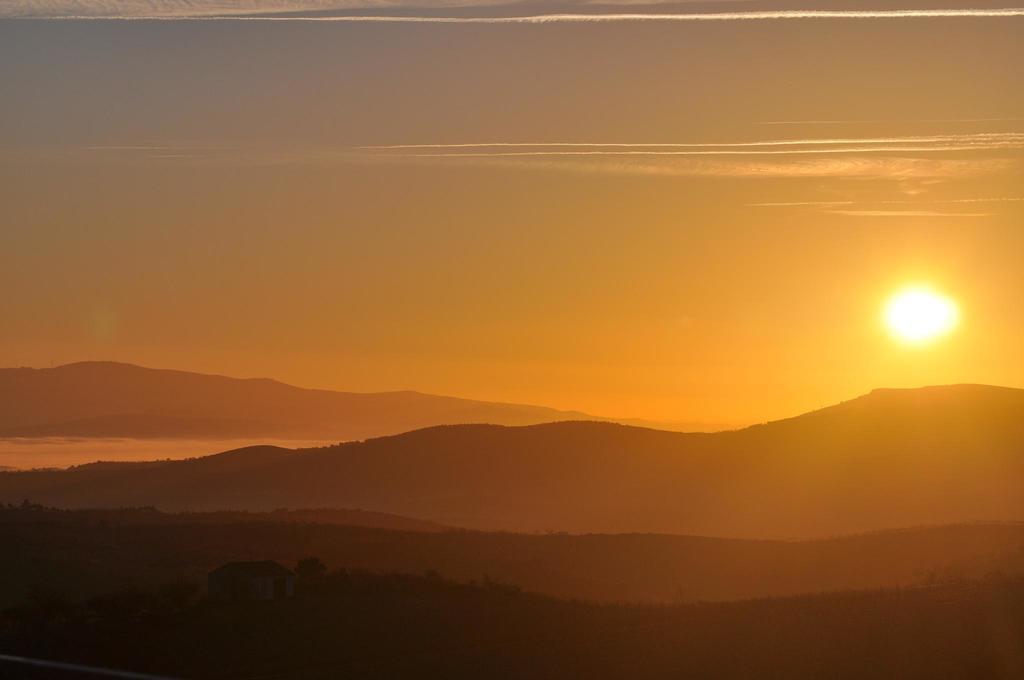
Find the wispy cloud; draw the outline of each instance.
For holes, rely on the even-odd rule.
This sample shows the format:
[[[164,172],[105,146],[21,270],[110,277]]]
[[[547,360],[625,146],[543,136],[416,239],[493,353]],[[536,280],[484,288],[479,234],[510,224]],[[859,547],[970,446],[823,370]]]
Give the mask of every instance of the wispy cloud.
[[[1019,152],[1024,149],[1024,133],[1008,132],[895,137],[779,139],[736,141],[633,143],[611,142],[494,142],[388,144],[357,147],[369,157],[409,162],[470,163],[482,165],[568,171],[664,176],[799,177],[849,177],[912,180],[976,176],[1006,171],[1015,161],[1004,158],[977,158],[975,151]],[[971,152],[974,158],[928,158],[932,155]]]
[[[593,174],[635,175],[657,177],[788,178],[824,178],[887,179],[900,181],[946,179],[986,176],[1004,172],[1013,167],[1012,161],[1001,159],[973,159],[969,160],[875,157],[838,157],[771,161],[737,156],[729,158],[702,158],[671,156],[600,156],[566,157],[552,156],[535,158],[493,155],[462,155],[443,158],[427,156],[368,156],[364,159],[378,161],[458,164],[471,166]]]
[[[61,19],[71,17],[103,19],[122,19],[150,17],[172,19],[184,19],[211,16],[230,16],[264,14],[328,12],[397,6],[408,7],[429,7],[462,6],[468,4],[483,6],[490,4],[489,0],[404,0],[400,3],[382,2],[371,0],[3,0],[0,4],[0,17]]]
[[[55,148],[0,155],[0,161],[137,164],[160,162],[194,165],[281,166],[291,165],[328,166],[357,163],[434,164],[564,172],[674,177],[854,178],[925,182],[995,175],[1020,167],[1016,158],[981,156],[958,158],[928,156],[924,153],[946,148],[964,152],[964,145],[896,147],[884,144],[849,147],[774,148],[688,148],[674,151],[640,148],[556,149],[520,152],[433,152],[436,145],[394,145],[361,147],[228,145],[192,143],[149,143],[143,141],[116,145],[96,145],[65,149]],[[854,207],[850,201],[806,202],[787,204],[758,204],[762,206],[803,205],[810,207]],[[914,153],[879,154],[894,149],[914,148]],[[821,140],[783,140],[787,144],[825,141]],[[756,142],[727,142],[746,145]]]
[[[611,143],[587,142],[538,142],[424,143],[363,146],[361,150],[401,157],[450,159],[467,158],[500,158],[624,156],[676,157],[695,156],[751,156],[856,155],[887,153],[925,154],[989,150],[1024,150],[1024,133],[1007,132],[897,137],[792,139],[725,142]]]
[[[267,16],[274,13],[381,8],[381,4],[373,2],[314,0],[278,0],[269,3],[243,2],[234,3],[197,0],[175,2],[171,0],[113,0],[89,3],[79,0],[9,0],[0,10],[0,17],[58,20],[183,21],[331,22],[421,23],[442,24],[526,24],[636,22],[712,22],[802,20],[948,19],[967,18],[1005,18],[1024,17],[1024,8],[900,9],[865,10],[779,10],[681,13],[556,13],[519,16],[408,16],[389,15],[367,16],[348,15],[340,16]],[[492,4],[471,0],[467,2],[439,3],[443,7],[472,7]],[[395,9],[423,8],[427,5],[412,2],[398,2],[384,6]]]
[[[617,154],[623,150],[661,155],[668,149],[690,149],[709,152],[719,149],[745,149],[734,153],[754,153],[754,149],[769,147],[781,147],[775,153],[794,153],[802,147],[839,147],[814,150],[821,153],[839,153],[851,148],[857,151],[877,146],[890,147],[895,145],[920,147],[947,150],[951,147],[971,149],[978,148],[1021,148],[1024,144],[1024,133],[1012,132],[856,138],[815,138],[726,142],[609,143],[587,142],[493,142],[471,143],[431,143],[372,145],[359,147],[368,150],[438,150],[445,151],[475,149],[491,150],[498,149],[530,149],[511,153],[535,155],[562,155],[566,153]]]
[[[1024,197],[969,197],[967,198],[945,199],[847,200],[798,201],[753,203],[747,206],[770,208],[805,208],[823,213],[844,216],[875,218],[979,218],[993,216],[994,212],[966,212],[941,209],[941,206],[968,204],[974,205],[1024,202]]]
[[[824,149],[735,150],[731,149],[675,150],[647,150],[643,149],[621,150],[594,150],[584,151],[570,150],[548,151],[471,152],[452,153],[448,152],[403,154],[407,157],[434,158],[502,157],[589,156],[779,156],[896,153],[934,153],[973,150],[1022,149],[1021,145],[996,144],[974,145],[970,149],[958,145],[935,146],[855,146]]]
[[[988,118],[952,118],[930,119],[914,119],[909,121],[896,119],[816,119],[757,121],[758,125],[790,126],[809,125],[836,125],[894,123],[908,122],[917,123],[983,123],[1006,122],[1017,122],[1024,121],[1022,117],[992,117]]]
[[[937,211],[918,210],[827,210],[826,213],[846,216],[869,217],[887,218],[900,217],[909,217],[918,218],[922,217],[939,218],[974,218],[991,216],[991,213],[964,213]]]
[[[1024,202],[1024,197],[974,197],[972,198],[915,200],[894,200],[870,201],[871,205],[906,205],[927,203],[928,204],[973,204],[996,203],[1009,203]],[[864,205],[869,202],[847,201],[797,201],[793,202],[768,202],[748,204],[752,207],[826,207]]]

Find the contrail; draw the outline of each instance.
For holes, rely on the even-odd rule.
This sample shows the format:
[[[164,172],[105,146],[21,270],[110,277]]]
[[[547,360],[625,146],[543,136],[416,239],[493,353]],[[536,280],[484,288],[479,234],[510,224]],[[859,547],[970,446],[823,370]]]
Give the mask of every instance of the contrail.
[[[54,21],[179,21],[325,23],[472,24],[545,24],[568,23],[661,22],[729,22],[733,21],[891,19],[970,18],[1003,18],[1024,17],[1024,8],[1004,8],[1000,9],[908,9],[886,10],[789,10],[662,14],[652,13],[588,14],[571,13],[492,17],[415,16],[271,16],[179,15],[117,15],[95,16],[84,15],[40,16],[18,16],[11,19]]]

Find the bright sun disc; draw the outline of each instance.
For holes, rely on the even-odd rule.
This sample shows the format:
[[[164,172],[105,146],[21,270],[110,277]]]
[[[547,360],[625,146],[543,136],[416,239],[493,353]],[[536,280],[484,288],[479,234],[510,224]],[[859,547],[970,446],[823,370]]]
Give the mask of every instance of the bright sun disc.
[[[905,289],[897,293],[887,302],[884,312],[885,323],[890,332],[901,341],[912,344],[921,344],[937,338],[950,332],[958,324],[959,314],[956,304],[949,298],[925,287],[915,287]]]

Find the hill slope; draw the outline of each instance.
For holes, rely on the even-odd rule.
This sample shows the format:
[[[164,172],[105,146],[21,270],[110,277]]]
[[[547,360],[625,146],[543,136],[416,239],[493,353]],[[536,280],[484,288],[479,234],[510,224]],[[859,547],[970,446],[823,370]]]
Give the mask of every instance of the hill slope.
[[[533,406],[483,402],[411,392],[350,393],[298,388],[268,379],[240,379],[170,370],[160,370],[110,362],[84,362],[47,369],[0,369],[0,437],[156,437],[221,438],[246,437],[347,440],[392,434],[443,423],[488,423],[522,425],[590,417],[585,414]]]
[[[91,663],[100,666],[189,678],[299,678],[310,680],[355,677],[369,680],[414,677],[560,680],[564,678],[659,680],[667,678],[861,680],[868,677],[907,680],[1017,680],[1024,675],[1024,584],[1018,579],[1001,579],[917,589],[843,593],[755,601],[663,607],[612,606],[554,600],[492,583],[458,584],[431,577],[338,572],[316,581],[299,580],[296,596],[272,602],[202,603],[191,606],[160,592],[117,591],[80,606],[58,600],[28,602],[0,619],[0,650],[13,655]]]
[[[441,530],[398,517],[353,511],[232,512],[167,514],[142,509],[62,511],[23,507],[0,510],[0,544],[17,558],[0,563],[0,610],[21,600],[34,588],[86,598],[128,584],[153,586],[179,577],[202,581],[209,570],[231,560],[272,559],[289,566],[313,554],[332,565],[377,572],[423,573],[430,570],[461,581],[487,577],[553,596],[609,602],[722,600],[917,584],[1000,573],[1024,575],[1024,523],[921,528],[809,541],[766,541],[644,534],[536,535]]]
[[[772,538],[819,536],[910,526],[1024,518],[1024,391],[980,386],[955,386],[906,390],[884,390],[804,416],[734,432],[682,434],[592,422],[567,422],[515,428],[479,425],[434,427],[401,435],[308,450],[243,451],[187,461],[132,465],[87,466],[63,472],[0,473],[0,500],[32,499],[46,504],[72,506],[155,505],[165,509],[269,509],[281,506],[359,507],[471,528],[525,531],[553,529],[577,532],[643,532]]]

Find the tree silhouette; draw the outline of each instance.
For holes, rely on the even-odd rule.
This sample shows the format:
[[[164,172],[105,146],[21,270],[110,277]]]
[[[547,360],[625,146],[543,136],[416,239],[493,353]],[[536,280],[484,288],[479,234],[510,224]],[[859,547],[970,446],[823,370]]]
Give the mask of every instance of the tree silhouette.
[[[323,577],[327,571],[326,565],[317,557],[313,556],[298,560],[295,572],[298,578],[305,581],[310,580],[314,580]]]

